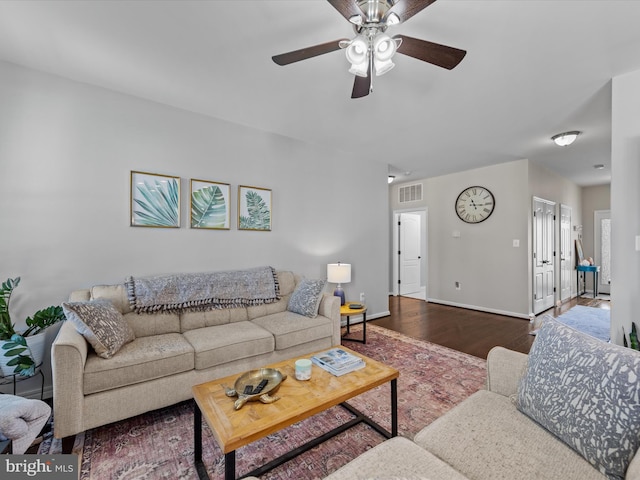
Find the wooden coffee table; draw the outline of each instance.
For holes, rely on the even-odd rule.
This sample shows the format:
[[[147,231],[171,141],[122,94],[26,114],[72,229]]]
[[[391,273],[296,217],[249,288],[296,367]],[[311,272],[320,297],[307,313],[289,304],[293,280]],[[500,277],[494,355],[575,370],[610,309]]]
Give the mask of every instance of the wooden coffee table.
[[[241,447],[337,405],[341,405],[354,415],[353,419],[296,449],[243,476],[259,476],[340,433],[360,423],[366,423],[386,438],[397,437],[397,379],[400,374],[397,370],[344,347],[340,348],[365,359],[365,368],[337,377],[317,366],[312,365],[312,379],[305,381],[297,381],[293,372],[296,358],[265,366],[278,369],[289,377],[282,383],[277,393],[281,399],[273,403],[249,402],[239,410],[234,410],[234,398],[227,397],[223,385],[233,386],[240,373],[192,387],[196,406],[194,410],[194,454],[196,467],[200,480],[209,478],[202,460],[202,417],[207,422],[225,456],[225,480],[235,479],[235,451]],[[390,381],[391,399],[391,431],[387,430],[350,405],[345,401]]]

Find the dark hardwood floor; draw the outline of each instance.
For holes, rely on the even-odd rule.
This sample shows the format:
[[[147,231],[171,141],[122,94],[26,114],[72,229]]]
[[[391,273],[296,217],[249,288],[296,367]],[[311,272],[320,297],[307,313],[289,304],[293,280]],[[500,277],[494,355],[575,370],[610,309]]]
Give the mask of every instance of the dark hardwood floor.
[[[495,346],[501,346],[524,353],[528,353],[535,336],[529,334],[534,328],[530,320],[431,303],[409,297],[389,296],[390,316],[373,320],[369,323],[397,331],[411,337],[425,340],[486,359],[489,350]],[[575,305],[582,305],[610,309],[610,301],[588,298],[577,298],[565,303],[560,307],[555,307],[544,312],[536,318],[539,318],[546,314],[556,317],[565,312]]]

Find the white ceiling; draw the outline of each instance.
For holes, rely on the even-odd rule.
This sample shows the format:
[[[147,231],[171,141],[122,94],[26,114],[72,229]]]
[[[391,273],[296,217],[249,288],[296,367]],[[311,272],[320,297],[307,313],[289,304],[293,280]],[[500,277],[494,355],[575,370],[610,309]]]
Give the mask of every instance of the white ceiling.
[[[338,51],[281,68],[271,61],[272,55],[355,35],[349,23],[325,0],[109,1],[0,1],[0,59],[14,63],[315,144],[327,145],[387,164],[401,180],[429,177],[525,158],[540,163],[583,186],[610,182],[611,77],[640,68],[640,1],[440,0],[390,31],[464,49],[469,52],[459,66],[450,71],[398,54],[395,68],[383,77],[374,77],[374,94],[353,101],[350,97],[353,82],[343,52]],[[584,132],[572,146],[561,148],[550,142],[551,135],[570,129]],[[594,170],[593,164],[605,164],[604,170]]]

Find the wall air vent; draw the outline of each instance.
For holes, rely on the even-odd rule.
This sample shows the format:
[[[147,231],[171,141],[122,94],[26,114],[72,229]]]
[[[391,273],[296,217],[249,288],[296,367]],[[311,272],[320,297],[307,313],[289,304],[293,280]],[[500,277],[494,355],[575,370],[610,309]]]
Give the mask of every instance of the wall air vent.
[[[418,183],[399,187],[399,203],[403,203],[419,201],[423,200],[422,193],[422,184]]]

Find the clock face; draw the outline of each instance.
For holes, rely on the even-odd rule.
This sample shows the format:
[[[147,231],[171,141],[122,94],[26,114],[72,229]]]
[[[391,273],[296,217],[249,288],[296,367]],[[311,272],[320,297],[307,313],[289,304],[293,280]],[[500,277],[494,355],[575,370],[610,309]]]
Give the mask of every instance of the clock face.
[[[493,212],[495,205],[495,200],[493,194],[486,188],[478,186],[473,186],[467,188],[460,193],[456,201],[455,208],[457,214],[460,219],[467,223],[479,223],[487,219]]]

